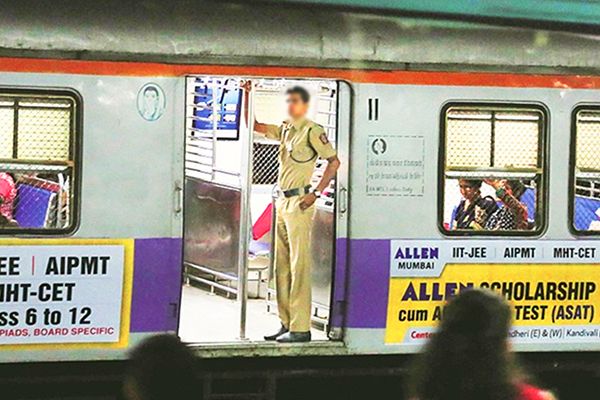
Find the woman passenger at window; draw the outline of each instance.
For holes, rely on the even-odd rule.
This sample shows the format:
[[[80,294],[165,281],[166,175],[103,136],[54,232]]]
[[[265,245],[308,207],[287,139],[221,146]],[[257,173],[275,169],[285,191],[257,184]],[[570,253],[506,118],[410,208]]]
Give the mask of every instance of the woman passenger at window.
[[[496,195],[503,205],[494,213],[490,217],[485,225],[486,230],[525,230],[529,229],[528,216],[527,208],[520,200],[526,189],[522,182],[518,180],[499,180],[489,179],[484,181],[496,190]]]
[[[492,197],[488,196],[482,197],[480,189],[482,184],[482,180],[470,179],[459,179],[459,185],[461,194],[463,198],[457,207],[453,223],[453,229],[470,229],[481,230],[485,225],[487,220],[497,209],[496,203]]]
[[[13,218],[13,213],[14,203],[17,193],[15,182],[13,177],[10,173],[4,172],[0,172],[0,226],[14,226],[16,223]]]
[[[410,398],[414,400],[548,400],[555,399],[553,395],[528,383],[515,363],[509,350],[508,335],[512,320],[511,308],[504,299],[490,290],[472,289],[462,292],[448,303],[444,310],[443,317],[440,327],[427,344],[424,352],[418,361],[411,380]]]

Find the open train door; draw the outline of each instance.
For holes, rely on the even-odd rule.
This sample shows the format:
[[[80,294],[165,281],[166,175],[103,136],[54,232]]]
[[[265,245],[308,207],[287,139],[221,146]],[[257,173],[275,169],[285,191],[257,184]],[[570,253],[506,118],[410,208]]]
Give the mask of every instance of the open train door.
[[[184,268],[185,285],[183,291],[179,334],[185,342],[236,342],[243,339],[262,341],[264,335],[279,328],[274,280],[274,223],[277,211],[274,206],[279,172],[279,156],[282,149],[279,142],[254,133],[254,121],[278,126],[287,117],[286,90],[294,86],[301,86],[310,92],[309,118],[322,126],[329,140],[336,147],[342,163],[337,179],[332,181],[315,204],[315,215],[311,235],[312,279],[312,340],[341,339],[343,325],[346,267],[348,153],[349,147],[351,88],[348,84],[329,79],[252,78],[253,89],[249,95],[247,110],[241,85],[248,78],[240,77],[192,76],[186,79],[186,127],[184,204],[183,208]],[[327,165],[327,160],[317,159],[311,182],[313,187],[318,184]],[[244,117],[247,111],[249,126]]]

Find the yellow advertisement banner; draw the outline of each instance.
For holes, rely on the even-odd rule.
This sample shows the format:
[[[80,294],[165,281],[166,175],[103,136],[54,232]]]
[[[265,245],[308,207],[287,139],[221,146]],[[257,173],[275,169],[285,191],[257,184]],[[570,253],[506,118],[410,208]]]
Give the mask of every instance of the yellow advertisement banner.
[[[596,264],[497,264],[456,263],[445,265],[439,277],[392,277],[390,281],[385,342],[390,343],[408,343],[419,344],[433,334],[436,326],[443,317],[444,305],[453,296],[471,287],[486,287],[502,295],[510,302],[513,312],[513,327],[509,334],[514,341],[525,343],[579,343],[600,342],[600,316],[598,312],[600,305],[600,266]]]

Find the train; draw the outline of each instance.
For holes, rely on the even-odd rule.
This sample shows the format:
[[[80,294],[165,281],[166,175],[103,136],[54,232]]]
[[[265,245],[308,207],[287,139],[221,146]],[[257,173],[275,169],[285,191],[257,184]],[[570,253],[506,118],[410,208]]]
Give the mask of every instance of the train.
[[[409,354],[419,351],[443,316],[444,302],[462,290],[482,286],[503,294],[513,305],[515,323],[510,333],[515,349],[522,352],[594,352],[600,350],[600,270],[598,266],[600,222],[600,69],[597,36],[560,30],[507,26],[324,8],[318,12],[292,5],[149,1],[133,6],[108,2],[115,7],[59,3],[52,9],[5,7],[1,18],[19,17],[0,25],[0,278],[0,363],[120,360],[141,340],[157,333],[176,333],[203,358]],[[313,246],[313,343],[298,345],[266,344],[259,336],[278,326],[274,308],[270,227],[277,168],[277,144],[255,136],[243,119],[242,84],[248,80],[256,87],[247,111],[262,121],[281,122],[283,92],[291,85],[304,85],[312,95],[311,117],[324,127],[342,162],[337,176],[317,205]],[[469,207],[467,190],[488,201],[490,208]]]

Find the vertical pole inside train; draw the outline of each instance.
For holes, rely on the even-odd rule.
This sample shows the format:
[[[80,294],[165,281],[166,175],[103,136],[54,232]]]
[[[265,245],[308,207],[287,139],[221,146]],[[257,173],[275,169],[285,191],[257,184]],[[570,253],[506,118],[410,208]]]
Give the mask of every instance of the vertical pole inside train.
[[[211,181],[214,182],[215,181],[216,169],[217,165],[216,164],[217,157],[216,156],[217,147],[218,127],[218,119],[219,111],[217,107],[217,100],[216,102],[218,88],[217,83],[215,77],[211,81],[213,99],[212,102],[212,140],[212,149],[211,172]]]
[[[252,158],[254,123],[254,90],[249,92],[248,107],[248,120],[246,132],[240,132],[240,136],[242,151],[240,178],[241,201],[240,208],[240,231],[239,235],[240,239],[238,259],[238,297],[240,316],[240,327],[239,336],[242,340],[246,339],[246,325],[247,303],[248,295],[247,291],[248,267],[248,250],[250,227],[250,199],[252,180]]]

